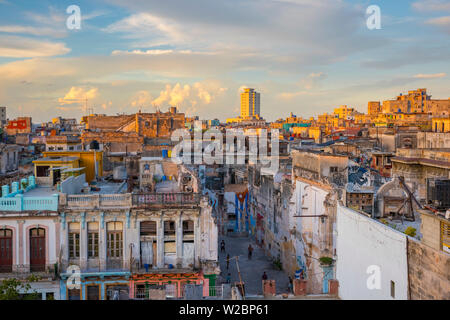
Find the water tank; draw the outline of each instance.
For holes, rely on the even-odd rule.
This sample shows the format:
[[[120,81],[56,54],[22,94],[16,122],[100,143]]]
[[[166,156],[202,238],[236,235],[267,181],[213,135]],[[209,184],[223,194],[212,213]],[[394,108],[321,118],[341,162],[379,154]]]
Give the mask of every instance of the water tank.
[[[113,179],[116,180],[126,180],[127,178],[127,171],[125,166],[117,166],[119,167],[115,167],[113,171]]]
[[[93,150],[99,150],[99,145],[98,141],[94,140],[89,144],[90,149]]]
[[[162,157],[164,158],[168,158],[168,150],[162,150]]]

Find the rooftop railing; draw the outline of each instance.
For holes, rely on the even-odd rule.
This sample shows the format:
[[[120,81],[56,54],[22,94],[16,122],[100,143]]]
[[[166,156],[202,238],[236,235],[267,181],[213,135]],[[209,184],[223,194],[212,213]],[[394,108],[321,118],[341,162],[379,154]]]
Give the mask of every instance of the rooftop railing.
[[[146,207],[154,205],[180,205],[197,204],[200,202],[201,194],[199,193],[139,193],[135,194],[132,194],[132,202],[133,206],[138,207]]]
[[[113,194],[79,195],[62,195],[59,203],[60,205],[70,209],[109,208],[115,208],[146,207],[157,205],[194,205],[200,203],[201,193],[128,193],[126,194]]]
[[[63,197],[60,203],[62,206],[66,206],[68,208],[118,208],[131,207],[131,194],[96,194],[92,195],[67,195]]]

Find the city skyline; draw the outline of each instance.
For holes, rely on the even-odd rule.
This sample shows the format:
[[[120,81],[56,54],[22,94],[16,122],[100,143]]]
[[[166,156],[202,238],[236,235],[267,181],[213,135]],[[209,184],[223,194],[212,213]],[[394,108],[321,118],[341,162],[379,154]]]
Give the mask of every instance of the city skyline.
[[[12,119],[22,115],[31,115],[35,122],[42,122],[55,115],[80,118],[84,113],[85,97],[95,113],[115,114],[119,113],[154,112],[157,105],[163,112],[171,105],[175,105],[189,116],[199,115],[202,119],[214,118],[225,119],[239,114],[239,92],[244,87],[254,88],[262,94],[261,116],[271,122],[290,113],[307,118],[331,111],[340,105],[346,105],[367,113],[367,101],[392,99],[399,94],[415,88],[427,88],[434,99],[448,99],[450,64],[449,24],[450,7],[446,1],[432,0],[378,2],[381,12],[381,29],[369,30],[366,25],[368,1],[323,1],[319,4],[310,0],[287,1],[233,1],[224,3],[199,1],[195,3],[182,1],[155,2],[137,1],[131,3],[115,0],[77,2],[81,12],[81,30],[69,30],[65,23],[70,15],[66,11],[72,2],[41,1],[37,3],[3,0],[0,4],[0,105],[8,106],[8,117]]]

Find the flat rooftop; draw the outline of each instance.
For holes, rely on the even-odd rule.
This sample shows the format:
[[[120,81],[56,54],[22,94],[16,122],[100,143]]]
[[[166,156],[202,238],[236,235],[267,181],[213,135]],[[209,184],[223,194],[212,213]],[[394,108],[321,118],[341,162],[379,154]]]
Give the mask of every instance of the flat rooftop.
[[[67,156],[69,157],[45,157],[32,161],[35,162],[71,162],[79,159],[79,157],[71,156]]]
[[[54,188],[45,186],[37,186],[36,188],[32,189],[27,192],[23,193],[23,196],[26,197],[49,197],[59,192]]]

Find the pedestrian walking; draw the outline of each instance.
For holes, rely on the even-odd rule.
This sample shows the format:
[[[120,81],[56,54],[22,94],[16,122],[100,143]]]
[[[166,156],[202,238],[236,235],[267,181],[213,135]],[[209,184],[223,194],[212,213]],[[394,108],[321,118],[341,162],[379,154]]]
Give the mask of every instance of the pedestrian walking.
[[[250,245],[252,244],[249,244],[248,249],[248,258],[250,261],[252,257],[253,247]]]
[[[225,243],[223,239],[221,242],[221,250],[220,248],[221,252],[225,252]]]
[[[268,277],[265,271],[264,272],[262,276],[262,280],[267,280],[268,278]]]
[[[229,272],[226,278],[226,283],[229,283],[227,284],[231,283],[231,275]]]
[[[227,253],[226,261],[226,265],[227,271],[229,269],[230,257],[229,253],[228,255]]]
[[[293,281],[290,275],[289,277],[289,283],[288,288],[289,292],[291,292],[292,294],[293,290]]]

